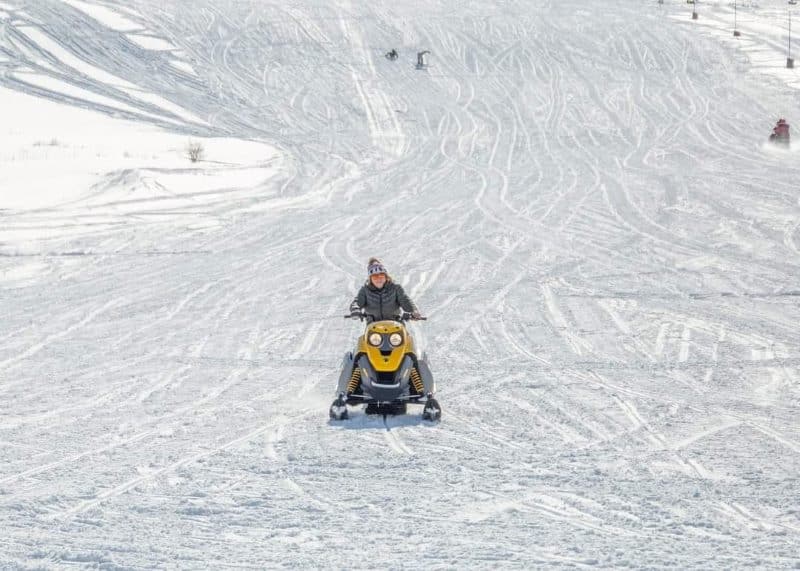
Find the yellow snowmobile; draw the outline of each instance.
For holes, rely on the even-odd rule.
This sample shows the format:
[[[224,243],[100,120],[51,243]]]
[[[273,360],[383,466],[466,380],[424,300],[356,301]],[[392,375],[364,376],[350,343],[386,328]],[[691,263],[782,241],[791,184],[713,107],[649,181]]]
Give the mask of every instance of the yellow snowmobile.
[[[425,355],[418,356],[413,339],[403,323],[413,318],[409,314],[403,314],[398,320],[368,321],[364,334],[359,338],[356,350],[345,354],[338,382],[336,399],[330,407],[330,419],[343,420],[348,418],[347,406],[366,404],[366,414],[398,415],[405,414],[408,404],[423,405],[422,419],[437,422],[441,416],[441,407],[433,396],[435,392],[434,380]],[[361,315],[361,320],[370,318]]]

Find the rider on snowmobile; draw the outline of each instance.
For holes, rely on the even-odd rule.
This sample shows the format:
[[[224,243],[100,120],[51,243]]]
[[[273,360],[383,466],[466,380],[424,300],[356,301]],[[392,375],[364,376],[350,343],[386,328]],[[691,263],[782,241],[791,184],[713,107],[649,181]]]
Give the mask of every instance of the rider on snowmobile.
[[[352,317],[365,317],[371,321],[390,320],[395,320],[402,314],[401,310],[411,313],[413,319],[419,319],[421,315],[416,305],[408,296],[400,285],[394,282],[379,259],[370,257],[368,264],[368,280],[360,289],[350,305],[350,309]]]
[[[770,135],[770,140],[774,142],[788,142],[790,137],[789,132],[789,125],[784,118],[780,118],[777,122],[776,126],[773,128],[773,132],[771,136]]]
[[[423,405],[422,420],[437,421],[441,418],[441,408],[435,397],[435,385],[425,352],[418,353],[412,337],[402,322],[408,319],[425,319],[400,285],[393,282],[381,261],[372,257],[368,263],[368,278],[350,305],[351,315],[346,317],[366,318],[368,322],[364,334],[359,338],[355,351],[347,352],[344,357],[337,386],[337,396],[330,408],[330,418],[336,421],[348,419],[347,406],[366,404],[365,414],[405,414],[408,405]]]

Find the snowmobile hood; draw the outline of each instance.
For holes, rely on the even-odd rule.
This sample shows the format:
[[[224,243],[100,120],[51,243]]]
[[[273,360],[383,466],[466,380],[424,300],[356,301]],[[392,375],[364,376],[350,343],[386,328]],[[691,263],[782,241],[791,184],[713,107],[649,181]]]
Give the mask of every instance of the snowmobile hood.
[[[393,372],[399,369],[406,354],[416,352],[413,340],[402,323],[389,320],[374,322],[368,325],[363,336],[359,340],[357,351],[366,355],[374,369],[379,372]],[[399,345],[395,346],[391,344],[390,339],[396,334],[401,336],[401,341]],[[380,334],[380,342],[377,346],[369,342],[370,337]]]

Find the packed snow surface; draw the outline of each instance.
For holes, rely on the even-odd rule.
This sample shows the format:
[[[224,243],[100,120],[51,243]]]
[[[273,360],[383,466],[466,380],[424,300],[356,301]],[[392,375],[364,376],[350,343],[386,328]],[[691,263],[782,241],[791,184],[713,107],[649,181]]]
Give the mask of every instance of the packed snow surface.
[[[269,568],[554,568],[795,569],[800,567],[800,173],[795,150],[775,150],[764,143],[777,117],[800,123],[797,71],[786,69],[789,5],[775,0],[737,3],[738,38],[733,38],[734,8],[725,1],[688,5],[684,2],[552,0],[393,2],[247,0],[0,1],[0,569]],[[411,330],[429,354],[444,412],[440,424],[422,422],[414,408],[405,417],[368,417],[355,408],[345,423],[327,419],[342,354],[353,346],[361,326],[341,318],[376,254],[430,319]],[[196,163],[186,157],[190,144],[205,151]],[[428,66],[417,70],[417,52],[425,50]]]

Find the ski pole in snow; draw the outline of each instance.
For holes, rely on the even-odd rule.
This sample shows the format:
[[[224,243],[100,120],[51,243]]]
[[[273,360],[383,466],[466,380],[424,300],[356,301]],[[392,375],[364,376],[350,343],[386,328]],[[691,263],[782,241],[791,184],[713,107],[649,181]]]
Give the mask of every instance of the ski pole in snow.
[[[738,38],[741,34],[739,30],[738,32],[737,25],[737,0],[734,0],[734,25],[733,36]]]
[[[794,61],[791,55],[791,7],[788,10],[788,47],[786,67],[791,69],[794,68]]]

